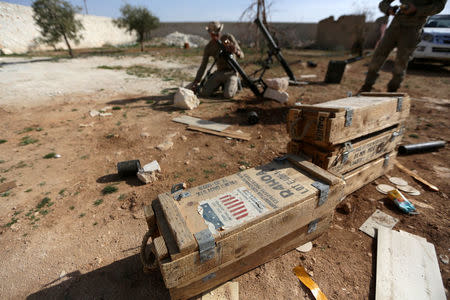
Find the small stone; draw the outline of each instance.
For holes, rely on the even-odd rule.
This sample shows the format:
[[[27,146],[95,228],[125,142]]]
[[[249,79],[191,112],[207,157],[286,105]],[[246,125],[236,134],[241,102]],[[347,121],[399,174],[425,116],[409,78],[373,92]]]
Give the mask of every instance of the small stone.
[[[312,248],[313,247],[312,242],[309,242],[301,246],[296,248],[296,250],[300,252],[305,253],[309,252]]]
[[[190,163],[190,161],[185,161],[184,163],[185,165],[189,165]]]
[[[271,99],[283,104],[288,102],[289,100],[289,94],[286,92],[279,91],[269,88],[267,88],[263,96],[266,98]]]
[[[151,183],[157,180],[156,172],[151,172],[139,171],[137,174],[138,179],[142,182],[146,184]]]
[[[183,135],[180,137],[182,139],[180,140],[187,141],[187,137]]]
[[[112,113],[99,113],[99,114],[101,117],[112,116]]]
[[[165,142],[157,146],[156,145],[156,149],[157,149],[161,151],[166,151],[173,147],[173,142],[171,141],[165,141]]]
[[[201,152],[199,151],[201,150],[197,147],[192,148],[193,151],[197,153]]]
[[[338,221],[342,221],[343,219],[340,217],[336,217],[337,222]]]
[[[343,227],[340,226],[336,224],[334,225],[333,225],[335,229],[342,230],[343,230]]]
[[[350,228],[350,232],[354,233],[355,232],[356,232],[355,228]]]
[[[449,257],[446,255],[440,254],[439,257],[442,263],[446,264],[445,265],[449,264]]]
[[[149,133],[145,132],[143,132],[139,135],[144,138],[148,138],[150,136]]]
[[[61,155],[59,154],[55,154],[54,157],[57,158],[61,158]]]
[[[368,252],[367,255],[370,257],[372,257],[372,253]]]
[[[240,165],[239,168],[241,171],[246,170],[246,167],[244,165]]]
[[[199,106],[200,102],[200,101],[197,97],[192,90],[183,88],[180,87],[174,96],[174,106],[179,108],[192,110],[193,109]]]
[[[96,110],[91,110],[90,113],[91,118],[92,117],[99,116],[100,114],[100,112]]]
[[[59,278],[61,278],[65,277],[67,273],[66,272],[65,270],[64,270],[60,273]]]
[[[269,88],[278,91],[286,91],[289,85],[289,79],[286,77],[282,77],[284,78],[278,78],[264,79],[264,81],[268,87]]]

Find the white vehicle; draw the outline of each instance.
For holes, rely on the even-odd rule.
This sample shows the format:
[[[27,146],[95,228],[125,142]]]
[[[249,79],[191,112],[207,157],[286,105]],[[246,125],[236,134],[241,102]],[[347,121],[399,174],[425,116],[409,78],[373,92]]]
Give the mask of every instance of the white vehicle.
[[[413,61],[440,61],[446,63],[450,63],[450,15],[436,15],[429,18],[423,29],[421,40],[413,54]]]

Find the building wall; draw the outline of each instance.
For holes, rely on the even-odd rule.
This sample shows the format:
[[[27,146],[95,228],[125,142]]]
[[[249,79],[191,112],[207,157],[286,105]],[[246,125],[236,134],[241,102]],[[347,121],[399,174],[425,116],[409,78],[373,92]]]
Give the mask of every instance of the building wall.
[[[34,40],[40,36],[37,26],[34,24],[32,8],[27,6],[17,5],[4,2],[0,2],[0,49],[6,48],[15,53],[24,53],[34,49],[51,49],[51,47],[44,45],[37,45]],[[135,37],[114,25],[111,18],[86,15],[79,15],[75,16],[81,20],[85,28],[82,32],[83,38],[79,45],[71,45],[75,48],[102,47],[105,43],[114,45],[130,43],[135,41]],[[61,43],[56,47],[66,48],[65,44]]]

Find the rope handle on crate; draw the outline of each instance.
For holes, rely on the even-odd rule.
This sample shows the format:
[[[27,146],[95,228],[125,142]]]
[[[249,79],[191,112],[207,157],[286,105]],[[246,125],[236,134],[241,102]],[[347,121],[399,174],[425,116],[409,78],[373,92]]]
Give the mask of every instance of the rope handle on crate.
[[[152,240],[150,248],[151,250],[151,254],[147,256],[146,250],[148,242],[154,234],[156,230],[156,227],[151,227],[146,233],[143,238],[140,250],[140,257],[145,271],[151,271],[156,269],[158,265],[157,262],[156,256],[154,252],[153,242]]]

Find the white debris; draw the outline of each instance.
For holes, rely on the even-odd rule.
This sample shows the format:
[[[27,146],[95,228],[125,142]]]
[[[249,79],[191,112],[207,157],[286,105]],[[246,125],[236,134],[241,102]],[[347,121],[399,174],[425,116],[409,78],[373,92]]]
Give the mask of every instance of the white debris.
[[[112,116],[112,113],[99,113],[99,116],[104,117],[108,116]]]
[[[91,110],[90,113],[91,118],[92,117],[99,116],[100,114],[100,112],[96,110]]]
[[[59,154],[55,154],[54,157],[57,158],[61,158],[61,155]]]
[[[166,141],[162,143],[157,146],[156,145],[156,149],[160,150],[161,151],[166,151],[173,147],[173,142],[171,141]]]
[[[286,77],[282,77],[284,78],[276,78],[268,79],[264,79],[264,81],[268,87],[269,88],[279,91],[286,91],[289,85],[289,79]]]
[[[271,99],[283,104],[287,103],[289,100],[289,96],[287,92],[282,92],[271,88],[267,88],[264,94],[264,97],[270,99]]]
[[[311,251],[313,247],[312,242],[309,242],[305,244],[296,248],[297,251],[305,253]]]
[[[157,180],[156,172],[145,172],[142,170],[137,173],[137,176],[139,180],[146,184],[151,183]]]
[[[200,103],[199,99],[197,97],[192,90],[187,89],[180,87],[174,96],[174,106],[179,107],[177,108],[187,109],[191,110],[197,107]]]
[[[159,172],[161,171],[159,163],[155,160],[143,166],[144,173],[145,172],[153,172],[157,171]]]
[[[170,34],[156,42],[155,44],[164,44],[169,46],[184,47],[184,46],[187,42],[191,48],[204,47],[208,42],[209,41],[197,35],[185,34],[176,31]]]
[[[149,133],[145,132],[143,132],[139,135],[144,138],[148,138],[150,136]]]

